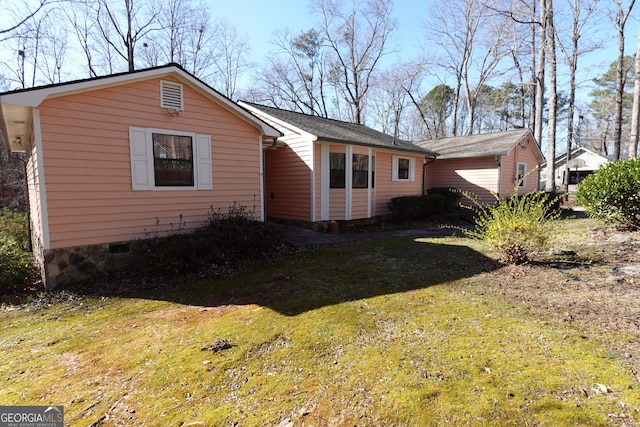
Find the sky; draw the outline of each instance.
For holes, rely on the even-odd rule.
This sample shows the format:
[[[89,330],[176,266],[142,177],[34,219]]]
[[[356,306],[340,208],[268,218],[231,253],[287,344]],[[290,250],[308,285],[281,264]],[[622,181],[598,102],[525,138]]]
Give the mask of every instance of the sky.
[[[253,62],[260,62],[275,47],[270,44],[275,30],[288,27],[295,33],[308,30],[318,23],[318,18],[313,15],[310,5],[313,1],[301,0],[279,0],[275,2],[267,2],[263,0],[234,0],[230,1],[206,0],[212,17],[225,17],[247,38],[250,46]],[[425,23],[428,18],[430,5],[443,0],[395,0],[393,7],[393,14],[397,22],[396,41],[397,51],[390,55],[391,60],[416,58],[425,52],[428,56],[430,47],[425,35]],[[599,30],[593,31],[588,35],[600,41],[604,48],[590,54],[585,55],[579,59],[579,80],[583,85],[582,96],[585,103],[592,79],[601,76],[615,59],[617,54],[617,39],[612,24],[603,21]],[[636,6],[635,12],[627,24],[626,31],[625,55],[633,55],[636,50],[638,23],[640,19],[640,8]],[[559,75],[559,89],[568,91],[568,75]],[[555,25],[570,25],[567,21]],[[599,0],[607,3],[611,0]],[[566,71],[561,68],[560,73]]]
[[[238,29],[240,33],[246,36],[252,49],[252,55],[258,59],[263,58],[273,47],[270,43],[274,31],[287,27],[294,33],[305,31],[315,26],[319,21],[313,14],[310,7],[311,1],[303,0],[279,0],[275,3],[262,0],[234,0],[230,1],[212,0],[206,0],[205,4],[209,4],[211,17],[225,17]],[[398,25],[397,38],[399,54],[406,56],[420,53],[421,49],[419,45],[423,30],[422,23],[426,17],[430,0],[421,1],[415,0],[394,1],[393,13]]]

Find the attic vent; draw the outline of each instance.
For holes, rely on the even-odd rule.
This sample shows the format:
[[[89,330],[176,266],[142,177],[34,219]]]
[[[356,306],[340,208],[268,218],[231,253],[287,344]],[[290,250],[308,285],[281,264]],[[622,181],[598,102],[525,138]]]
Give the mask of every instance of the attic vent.
[[[182,85],[178,83],[171,82],[165,81],[161,81],[161,106],[162,108],[178,110],[179,111],[183,110],[183,96]]]

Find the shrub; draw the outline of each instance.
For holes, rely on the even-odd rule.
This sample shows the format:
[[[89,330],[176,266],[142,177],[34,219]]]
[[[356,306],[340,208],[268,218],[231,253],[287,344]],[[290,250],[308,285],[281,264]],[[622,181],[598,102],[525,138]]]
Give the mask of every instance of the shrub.
[[[131,245],[131,259],[129,271],[149,276],[158,276],[171,277],[208,271],[222,271],[235,268],[244,264],[271,259],[276,257],[288,248],[283,235],[277,230],[267,224],[254,220],[251,212],[241,207],[232,207],[228,214],[212,212],[208,221],[204,226],[188,233],[176,233],[168,236],[136,240]]]
[[[30,260],[28,253],[24,251],[16,240],[4,237],[0,237],[0,294],[4,294],[21,287],[26,284],[34,278],[36,273],[35,269]]]
[[[559,217],[559,211],[552,209],[555,202],[547,193],[541,191],[505,199],[498,199],[495,205],[471,208],[476,214],[474,219],[475,229],[462,231],[469,237],[484,240],[498,251],[500,261],[509,264],[522,264],[531,260],[531,256],[544,247],[548,240],[553,220]],[[477,197],[467,195],[472,201],[477,201]]]
[[[456,190],[446,189],[433,189],[429,190],[429,194],[421,196],[404,196],[391,199],[388,205],[391,217],[394,222],[403,222],[411,220],[422,220],[427,219],[432,216],[441,214],[450,210],[455,206],[460,196]]]
[[[12,239],[16,242],[23,251],[29,250],[29,244],[30,240],[28,222],[28,218],[25,213],[15,212],[10,209],[5,207],[0,212],[0,237]]]
[[[451,188],[443,187],[435,187],[428,190],[428,195],[437,195],[444,196],[446,200],[447,205],[445,209],[450,211],[453,207],[457,206],[459,201],[461,197],[461,193],[460,190]]]
[[[640,158],[621,160],[607,164],[587,177],[583,182],[578,185],[576,196],[577,203],[585,208],[588,215],[606,222],[636,229],[640,229]]]

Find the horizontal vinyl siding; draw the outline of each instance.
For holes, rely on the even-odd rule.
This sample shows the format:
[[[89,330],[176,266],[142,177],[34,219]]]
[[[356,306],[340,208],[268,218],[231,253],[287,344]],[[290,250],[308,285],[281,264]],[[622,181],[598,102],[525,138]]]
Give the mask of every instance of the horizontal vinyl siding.
[[[351,218],[354,220],[367,218],[369,217],[368,212],[369,190],[366,188],[352,188],[352,207]],[[353,146],[353,154],[369,155],[369,149],[357,146]],[[372,149],[372,156],[376,155]]]
[[[525,186],[522,188],[518,188],[518,194],[523,194],[537,190],[538,186],[538,176],[539,170],[536,169],[538,162],[534,152],[530,147],[524,148],[517,144],[507,156],[502,156],[502,174],[501,191],[500,193],[502,197],[508,197],[513,194],[516,184],[516,173],[517,163],[525,163],[527,167],[527,174],[525,180]]]
[[[255,211],[258,218],[260,209],[259,130],[185,85],[184,86],[184,110],[178,117],[172,117],[160,107],[159,92],[159,79],[146,81],[48,100],[40,106],[42,128],[43,156],[47,190],[51,248],[124,241],[179,228],[181,214],[187,228],[197,227],[207,220],[211,209],[225,213],[234,203]],[[176,190],[132,191],[128,133],[130,126],[182,131],[210,135],[212,140],[212,168],[213,190]]]
[[[283,137],[279,138],[279,142],[286,144],[266,152],[265,162],[266,190],[266,208],[267,216],[273,218],[288,219],[306,221],[311,221],[311,174],[312,142],[289,130],[285,130]]]
[[[375,152],[376,162],[375,203],[374,215],[384,215],[389,213],[388,204],[392,198],[403,196],[414,196],[422,194],[423,172],[423,165],[424,161],[422,156],[414,156],[404,153],[381,152]],[[395,154],[407,158],[415,158],[415,181],[392,181],[392,159]]]
[[[428,188],[443,187],[454,188],[469,192],[479,197],[481,201],[488,203],[493,203],[495,199],[491,192],[497,192],[498,188],[498,168],[497,163],[494,157],[486,157],[482,158],[462,159],[449,159],[437,160],[427,166],[428,172]]]
[[[346,220],[346,188],[329,188],[329,220]],[[347,149],[347,146],[343,144],[331,144],[329,147],[329,153],[346,153]],[[320,173],[316,178],[317,186],[321,183]],[[345,159],[345,168],[346,166],[346,157]],[[320,203],[319,198],[317,203]],[[346,175],[345,180],[346,182]]]

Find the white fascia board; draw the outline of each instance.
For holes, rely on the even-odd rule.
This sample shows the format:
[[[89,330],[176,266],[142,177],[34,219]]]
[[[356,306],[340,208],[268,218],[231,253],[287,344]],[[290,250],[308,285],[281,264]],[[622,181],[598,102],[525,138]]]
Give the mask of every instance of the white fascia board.
[[[318,136],[310,133],[302,129],[295,126],[288,122],[270,115],[269,114],[242,101],[239,101],[238,104],[247,109],[253,112],[260,117],[265,117],[281,126],[289,129],[296,133],[300,134],[304,139],[309,140],[314,142],[318,140]]]
[[[225,108],[248,121],[261,130],[263,136],[272,137],[278,137],[282,135],[277,130],[267,124],[262,122],[230,100],[209,87],[185,71],[175,66],[168,66],[135,72],[84,80],[73,83],[65,83],[13,93],[8,93],[0,96],[0,103],[31,107],[37,107],[46,99],[105,88],[145,80],[152,78],[173,74]]]

